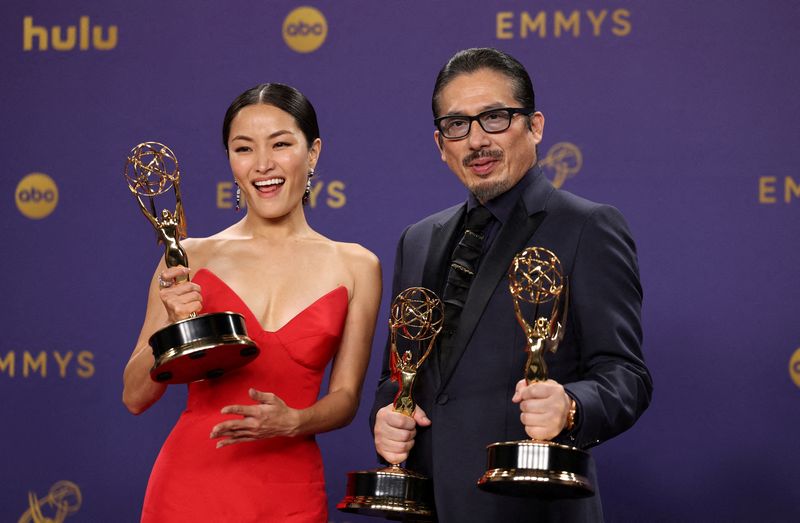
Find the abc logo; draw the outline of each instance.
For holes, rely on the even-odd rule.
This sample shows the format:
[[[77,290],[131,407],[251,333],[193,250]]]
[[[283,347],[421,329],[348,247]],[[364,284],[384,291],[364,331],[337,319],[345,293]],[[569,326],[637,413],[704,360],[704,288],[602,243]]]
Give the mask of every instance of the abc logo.
[[[320,47],[326,38],[327,34],[327,23],[325,18],[320,11],[312,7],[304,6],[295,9],[288,14],[283,23],[283,37],[287,45],[296,52],[303,53],[308,53],[314,51]]]
[[[33,219],[41,219],[46,217],[53,212],[58,202],[58,189],[53,179],[45,174],[39,173],[32,173],[25,176],[18,184],[15,193],[15,198],[17,207],[22,214],[27,217]]]
[[[800,388],[800,347],[794,353],[790,359],[789,368],[789,372],[791,377],[796,385]]]

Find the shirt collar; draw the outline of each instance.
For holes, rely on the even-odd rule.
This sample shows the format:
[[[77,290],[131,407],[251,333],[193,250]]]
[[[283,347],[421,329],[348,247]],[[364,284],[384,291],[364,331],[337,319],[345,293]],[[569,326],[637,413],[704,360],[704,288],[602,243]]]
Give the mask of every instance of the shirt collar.
[[[522,196],[525,192],[527,188],[541,171],[537,164],[524,175],[517,184],[504,193],[485,203],[484,205],[501,224],[505,224],[509,219],[516,203]],[[474,195],[470,192],[467,202],[467,212],[480,205],[480,203]]]

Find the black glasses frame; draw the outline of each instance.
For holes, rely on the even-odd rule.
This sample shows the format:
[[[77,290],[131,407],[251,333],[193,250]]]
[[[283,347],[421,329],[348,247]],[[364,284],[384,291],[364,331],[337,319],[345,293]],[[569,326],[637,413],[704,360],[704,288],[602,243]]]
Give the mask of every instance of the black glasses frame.
[[[440,133],[442,137],[452,140],[457,140],[467,137],[471,131],[473,121],[477,121],[484,132],[492,134],[500,133],[505,131],[510,127],[514,114],[522,114],[529,116],[535,112],[535,108],[511,108],[501,107],[481,112],[475,116],[459,115],[447,115],[434,119],[434,124]],[[485,128],[481,118],[491,113],[502,112],[508,113],[508,124],[505,128],[497,130],[489,130]],[[451,118],[456,118],[463,119],[468,121],[465,134],[458,136],[447,136],[441,124],[442,121]]]

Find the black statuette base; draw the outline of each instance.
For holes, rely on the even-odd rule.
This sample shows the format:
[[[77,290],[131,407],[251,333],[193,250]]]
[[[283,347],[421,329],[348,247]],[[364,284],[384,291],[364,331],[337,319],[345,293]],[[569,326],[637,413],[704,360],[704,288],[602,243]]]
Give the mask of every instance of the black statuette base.
[[[202,315],[177,322],[167,326],[153,334],[149,341],[156,362],[150,372],[151,378],[155,381],[168,384],[181,383],[217,378],[230,371],[245,365],[257,357],[260,352],[259,348],[247,335],[244,319],[239,313],[222,312]]]

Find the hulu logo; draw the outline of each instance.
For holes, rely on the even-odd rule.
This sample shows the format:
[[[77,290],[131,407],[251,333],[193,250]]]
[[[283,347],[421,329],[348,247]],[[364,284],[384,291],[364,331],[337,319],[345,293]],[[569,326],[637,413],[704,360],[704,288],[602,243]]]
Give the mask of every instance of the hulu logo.
[[[106,51],[116,48],[118,37],[118,29],[116,25],[109,26],[104,37],[104,27],[97,25],[90,27],[90,16],[81,16],[78,25],[70,25],[63,29],[58,25],[49,27],[34,25],[32,16],[26,16],[23,20],[23,51],[30,51],[34,49],[34,41],[38,42],[38,51],[47,51],[50,45],[56,51],[69,51],[77,48],[83,51],[93,49]]]

